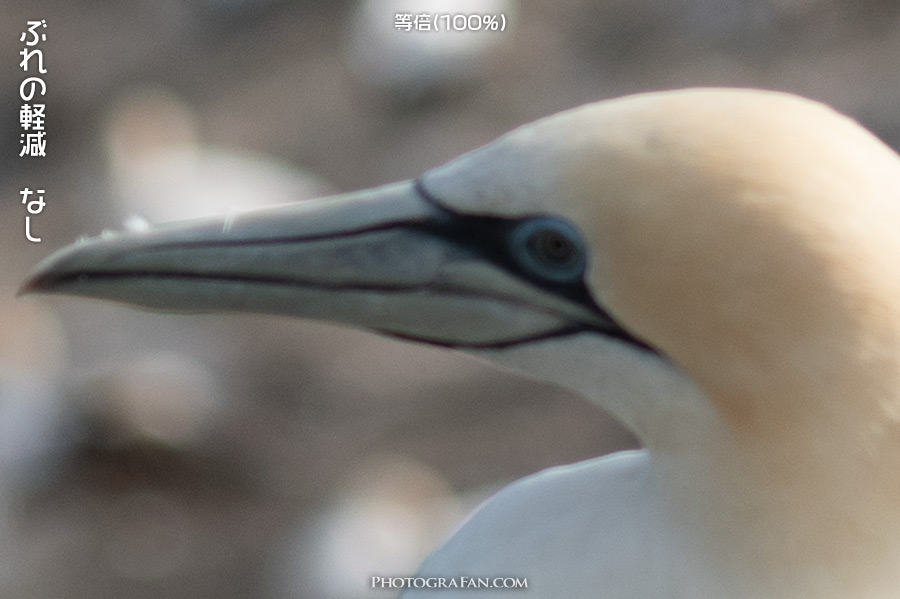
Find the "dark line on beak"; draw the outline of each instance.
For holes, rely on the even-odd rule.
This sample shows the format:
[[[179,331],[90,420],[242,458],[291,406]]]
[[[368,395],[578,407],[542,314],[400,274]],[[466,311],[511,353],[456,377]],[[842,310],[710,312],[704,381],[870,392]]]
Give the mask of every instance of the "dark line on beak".
[[[461,214],[446,206],[425,188],[423,181],[421,177],[417,177],[413,182],[414,189],[419,196],[427,203],[441,212],[445,212],[457,216]]]
[[[564,320],[567,316],[548,309],[526,303],[513,296],[485,293],[481,291],[460,289],[438,283],[424,284],[415,283],[407,284],[391,284],[354,282],[350,283],[332,283],[295,278],[271,276],[256,276],[241,274],[219,273],[190,273],[175,271],[118,271],[113,273],[101,272],[81,272],[41,277],[29,283],[29,287],[35,290],[60,288],[70,284],[87,284],[106,281],[153,280],[201,282],[214,283],[241,283],[287,287],[336,292],[370,292],[387,294],[402,293],[442,294],[462,298],[474,298],[498,301],[510,306],[516,306]]]
[[[563,337],[584,332],[595,332],[591,327],[573,326],[515,339],[495,342],[479,343],[464,343],[444,341],[378,329],[373,329],[378,333],[398,339],[417,342],[439,347],[462,350],[469,349],[480,349],[484,350],[503,349],[523,344]]]
[[[665,359],[664,355],[654,348],[635,338],[622,329],[616,329],[604,330],[584,325],[575,325],[512,340],[478,344],[474,343],[463,343],[442,341],[409,335],[378,329],[372,329],[382,334],[399,339],[417,342],[450,349],[483,349],[487,350],[494,349],[500,350],[527,343],[531,343],[583,333],[601,334],[605,337],[619,341],[624,344]]]

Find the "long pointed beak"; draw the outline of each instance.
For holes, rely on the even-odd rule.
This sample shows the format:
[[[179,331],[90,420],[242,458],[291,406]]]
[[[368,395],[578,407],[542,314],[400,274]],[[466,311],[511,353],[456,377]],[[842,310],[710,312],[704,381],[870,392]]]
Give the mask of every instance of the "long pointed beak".
[[[345,323],[400,336],[443,345],[471,347],[499,346],[589,328],[609,328],[612,324],[587,302],[576,301],[533,284],[492,258],[485,219],[455,214],[437,205],[412,181],[369,190],[227,217],[168,224],[141,233],[122,233],[79,242],[54,254],[37,266],[22,292],[58,293],[109,299],[156,309],[180,311],[228,311],[281,314]]]

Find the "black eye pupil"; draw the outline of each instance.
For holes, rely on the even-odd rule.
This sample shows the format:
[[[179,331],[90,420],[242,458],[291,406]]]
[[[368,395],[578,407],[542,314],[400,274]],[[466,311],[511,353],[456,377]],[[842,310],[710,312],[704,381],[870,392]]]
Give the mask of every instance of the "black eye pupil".
[[[528,248],[537,258],[551,265],[558,266],[566,266],[575,262],[578,258],[578,251],[572,241],[559,232],[551,229],[536,231],[528,240]]]

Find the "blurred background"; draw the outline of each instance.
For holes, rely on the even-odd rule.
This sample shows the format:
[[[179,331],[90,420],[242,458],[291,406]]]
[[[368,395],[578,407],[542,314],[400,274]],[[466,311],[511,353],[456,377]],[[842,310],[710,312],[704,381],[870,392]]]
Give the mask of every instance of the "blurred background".
[[[406,575],[481,500],[507,482],[545,468],[635,445],[630,435],[582,399],[500,373],[465,356],[315,323],[272,317],[157,314],[72,298],[14,297],[28,270],[52,251],[86,234],[298,200],[410,178],[519,125],[578,104],[640,91],[703,85],[749,86],[791,91],[826,102],[855,117],[895,148],[900,144],[900,6],[891,0],[535,0],[427,1],[141,0],[132,2],[3,0],[0,27],[0,232],[0,598],[351,598],[391,593],[367,590],[372,575]],[[29,19],[45,19],[47,158],[18,157],[22,34]],[[405,32],[394,27],[395,13],[503,15],[505,31]],[[41,243],[26,242],[19,190],[45,189],[46,208],[30,222]]]

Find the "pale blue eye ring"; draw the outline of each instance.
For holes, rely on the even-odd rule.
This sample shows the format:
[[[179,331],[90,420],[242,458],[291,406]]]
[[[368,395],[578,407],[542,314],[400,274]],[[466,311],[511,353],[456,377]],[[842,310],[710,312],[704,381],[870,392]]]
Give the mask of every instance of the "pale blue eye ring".
[[[531,275],[556,283],[573,283],[579,281],[583,276],[586,264],[585,246],[576,228],[565,220],[549,217],[539,217],[524,221],[516,225],[510,234],[510,252],[517,264]]]

